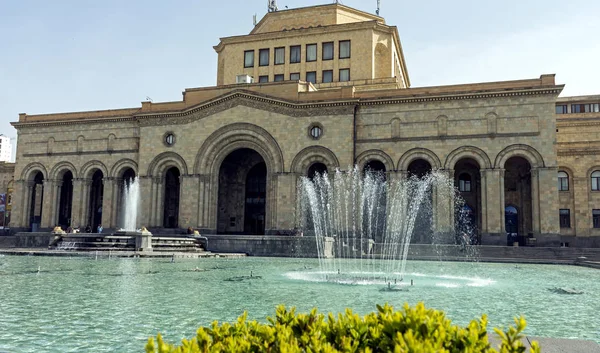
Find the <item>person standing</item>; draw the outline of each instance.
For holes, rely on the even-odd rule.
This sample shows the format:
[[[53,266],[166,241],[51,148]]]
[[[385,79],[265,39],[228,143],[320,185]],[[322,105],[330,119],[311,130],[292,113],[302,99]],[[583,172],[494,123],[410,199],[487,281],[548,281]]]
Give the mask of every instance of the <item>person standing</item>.
[[[97,233],[102,233],[103,229],[102,225],[100,223],[97,228]]]

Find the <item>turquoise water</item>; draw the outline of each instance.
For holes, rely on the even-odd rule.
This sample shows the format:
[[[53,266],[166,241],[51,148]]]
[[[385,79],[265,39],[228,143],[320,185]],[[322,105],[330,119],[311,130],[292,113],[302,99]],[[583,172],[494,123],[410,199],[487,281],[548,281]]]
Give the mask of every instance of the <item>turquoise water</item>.
[[[361,314],[373,311],[376,304],[388,302],[399,307],[405,302],[412,304],[423,301],[427,306],[444,310],[455,323],[464,324],[485,312],[489,315],[491,325],[502,326],[512,323],[512,316],[524,313],[528,322],[527,335],[600,340],[600,271],[586,268],[567,266],[472,263],[408,262],[405,282],[414,281],[408,292],[381,292],[382,284],[360,285],[345,285],[321,282],[322,275],[316,274],[319,261],[310,259],[253,258],[231,259],[178,259],[172,264],[169,259],[112,259],[0,256],[0,352],[141,352],[148,337],[160,332],[171,342],[194,336],[196,328],[216,320],[231,321],[247,309],[250,318],[262,320],[273,313],[277,304],[295,305],[304,312],[316,306],[322,311],[338,312],[349,306]],[[568,287],[584,291],[581,295],[558,294],[549,290],[555,287]],[[240,281],[226,281],[235,276],[250,276],[250,270],[254,278]]]

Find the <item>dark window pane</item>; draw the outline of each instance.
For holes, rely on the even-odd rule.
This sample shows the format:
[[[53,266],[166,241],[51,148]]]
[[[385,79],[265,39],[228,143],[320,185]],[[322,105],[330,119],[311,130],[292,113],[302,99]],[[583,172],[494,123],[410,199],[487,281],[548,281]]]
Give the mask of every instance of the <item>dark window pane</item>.
[[[593,228],[600,228],[600,209],[594,209],[593,211],[592,209],[593,224]]]
[[[570,228],[570,210],[568,209],[560,209],[560,227],[563,228]]]
[[[276,74],[278,75],[274,75],[274,81],[277,82],[284,81],[284,75],[282,74]]]
[[[556,108],[556,114],[566,114],[567,112],[567,106],[565,105],[557,105]]]
[[[275,48],[275,58],[274,63],[277,64],[275,65],[284,64],[285,60],[285,48],[283,47],[279,47],[281,48]]]
[[[306,46],[306,61],[309,62],[316,61],[317,59],[317,44],[310,44]]]
[[[291,46],[290,49],[290,63],[300,63],[301,59],[301,46]]]
[[[348,40],[346,41],[340,41],[340,45],[339,58],[342,59],[346,58],[350,58],[351,54],[351,50],[350,41]]]
[[[314,72],[307,72],[306,75],[306,81],[315,84],[316,82],[316,72],[312,71]]]
[[[259,76],[259,83],[267,83],[268,81],[268,76],[264,75],[266,76]]]
[[[333,71],[331,70],[324,70],[323,73],[322,82],[324,83],[328,83],[333,82]]]
[[[259,54],[259,66],[268,66],[269,64],[269,49],[260,49]]]
[[[254,65],[254,51],[245,51],[244,54],[244,67],[253,67]]]
[[[290,80],[295,81],[299,81],[300,79],[300,73],[291,73],[290,76]]]
[[[323,60],[332,60],[334,56],[334,47],[333,42],[326,42],[328,43],[323,43]]]
[[[342,82],[350,81],[350,69],[340,69],[339,76],[339,81]]]

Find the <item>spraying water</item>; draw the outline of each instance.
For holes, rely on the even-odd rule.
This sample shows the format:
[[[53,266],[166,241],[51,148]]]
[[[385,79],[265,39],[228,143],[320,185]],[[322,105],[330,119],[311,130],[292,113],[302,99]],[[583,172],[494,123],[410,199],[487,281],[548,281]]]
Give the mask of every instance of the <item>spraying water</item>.
[[[437,243],[454,244],[466,241],[461,227],[461,236],[457,236],[454,211],[458,210],[456,217],[460,218],[461,200],[451,179],[439,172],[433,172],[420,178],[414,176],[388,182],[382,172],[363,172],[356,167],[347,172],[336,170],[333,176],[317,174],[313,179],[303,178],[300,187],[300,199],[303,212],[303,227],[307,232],[314,231],[321,270],[325,280],[345,283],[349,281],[403,281],[409,247],[414,234],[418,235],[418,242],[433,244]],[[326,259],[322,253],[328,239],[334,239],[335,259]]]
[[[134,177],[136,178],[124,181],[123,197],[122,220],[122,226],[123,230],[128,231],[136,231],[137,227],[137,218],[140,201],[140,196],[139,177]]]

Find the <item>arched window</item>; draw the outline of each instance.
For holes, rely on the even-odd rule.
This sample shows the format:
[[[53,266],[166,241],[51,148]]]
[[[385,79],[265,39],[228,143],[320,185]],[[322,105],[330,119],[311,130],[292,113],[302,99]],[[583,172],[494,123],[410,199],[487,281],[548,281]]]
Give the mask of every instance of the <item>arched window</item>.
[[[468,173],[464,173],[459,176],[459,191],[462,192],[470,192],[472,191],[471,182],[471,177]]]
[[[561,191],[568,191],[569,189],[569,177],[567,173],[563,171],[559,171],[558,174],[558,190]]]
[[[592,190],[595,191],[600,191],[600,170],[596,170],[598,171],[594,171],[591,175],[591,182]]]

